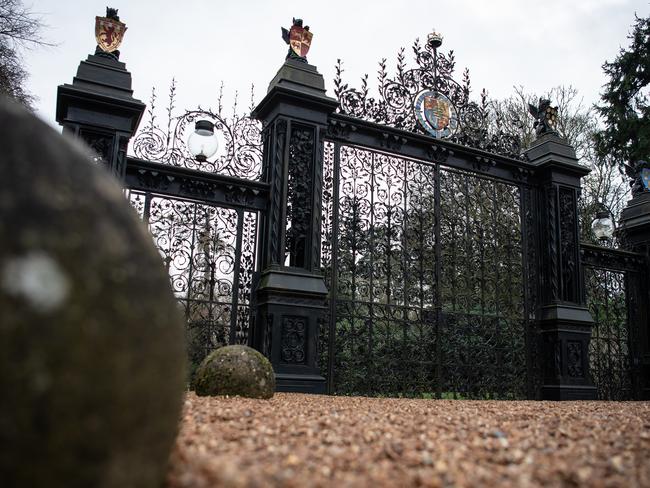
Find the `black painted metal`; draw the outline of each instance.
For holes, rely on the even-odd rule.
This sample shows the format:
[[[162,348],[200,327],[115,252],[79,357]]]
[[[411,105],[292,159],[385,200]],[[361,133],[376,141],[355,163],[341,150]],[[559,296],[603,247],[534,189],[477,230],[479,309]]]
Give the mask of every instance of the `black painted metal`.
[[[359,89],[353,88],[343,81],[341,63],[336,64],[337,73],[334,83],[334,91],[339,103],[339,112],[357,118],[415,133],[426,134],[425,130],[418,122],[413,108],[418,97],[424,91],[434,91],[447,97],[457,114],[458,128],[450,138],[454,142],[470,147],[479,148],[508,157],[523,158],[521,143],[519,137],[503,129],[503,116],[489,101],[484,89],[479,103],[470,99],[470,81],[468,69],[464,71],[460,82],[454,78],[455,62],[453,50],[446,54],[439,50],[440,44],[429,42],[422,46],[417,39],[412,48],[415,67],[409,68],[406,62],[405,48],[401,48],[398,54],[395,74],[391,77],[388,73],[385,59],[380,60],[377,81],[378,97],[373,97],[369,88],[367,75],[363,78]]]
[[[173,290],[181,305],[187,320],[190,361],[195,366],[211,351],[221,344],[248,344],[251,319],[254,314],[252,307],[253,276],[257,268],[257,240],[260,215],[266,210],[269,192],[269,184],[128,157],[125,179],[130,201],[149,228],[169,273]]]
[[[116,59],[91,54],[86,60],[81,62],[72,83],[58,86],[57,98],[56,121],[63,126],[64,132],[84,140],[94,151],[96,161],[106,165],[111,172],[119,179],[123,179],[126,168],[126,153],[129,140],[136,131],[145,108],[144,103],[132,97],[131,74],[126,69],[126,65]]]
[[[638,263],[638,273],[627,276],[626,289],[631,290],[629,304],[630,323],[633,328],[632,339],[636,347],[635,352],[638,357],[638,363],[635,359],[633,366],[636,378],[635,389],[639,394],[639,398],[650,401],[650,313],[648,309],[650,302],[650,288],[649,284],[650,268],[650,191],[646,190],[640,191],[637,179],[633,183],[633,198],[628,201],[626,208],[622,211],[617,232],[619,240],[626,250],[642,254],[645,258],[645,263]]]
[[[443,164],[453,152],[423,136],[423,145],[403,143],[398,147],[383,147],[384,127],[374,130],[362,123],[365,141],[370,148],[334,141],[325,144],[322,263],[329,289],[328,326],[321,334],[322,361],[327,362],[328,387],[332,393],[399,394],[431,393],[439,396],[509,398],[524,398],[532,388],[527,336],[531,323],[525,314],[530,299],[525,292],[526,244],[535,240],[524,240],[526,221],[521,210],[522,192],[529,188],[493,178],[493,164],[467,172]],[[404,155],[436,147],[425,160],[412,159]],[[475,160],[463,153],[456,156],[455,165],[471,165]],[[526,170],[525,163],[515,162]]]
[[[647,305],[643,299],[646,278],[643,270],[648,267],[645,255],[590,245],[582,243],[581,248],[581,257],[584,267],[587,304],[594,320],[589,352],[591,371],[598,393],[599,400],[630,400],[643,398],[642,386],[643,382],[641,364],[643,348],[640,335],[642,324],[647,323]]]
[[[239,208],[249,211],[266,211],[269,194],[269,184],[264,182],[244,179],[218,174],[144,160],[138,158],[128,157],[125,175],[125,186],[132,190],[143,192],[152,192],[157,194],[197,201],[216,206],[228,208]]]
[[[195,365],[213,348],[226,343],[249,343],[271,358],[281,391],[381,394],[430,394],[438,397],[583,399],[590,398],[650,398],[650,332],[648,324],[648,257],[650,246],[650,193],[638,191],[624,212],[618,237],[632,253],[579,244],[577,202],[584,168],[577,163],[574,151],[552,131],[541,131],[532,148],[522,155],[518,140],[503,131],[484,94],[479,105],[469,100],[469,76],[458,83],[453,79],[454,57],[438,52],[439,42],[434,38],[426,46],[414,45],[418,67],[408,70],[400,53],[397,76],[389,79],[382,61],[378,99],[370,97],[365,80],[359,91],[335,80],[337,101],[326,96],[324,81],[314,66],[289,59],[279,70],[252,116],[224,116],[220,100],[217,111],[200,109],[173,116],[174,89],[172,85],[167,124],[156,121],[153,95],[146,126],[133,140],[134,157],[126,157],[126,148],[140,121],[145,105],[132,97],[130,74],[118,60],[93,56],[82,62],[72,84],[59,87],[57,121],[96,150],[96,162],[106,165],[121,181],[131,202],[151,232],[187,320],[190,355]],[[450,139],[431,138],[413,116],[413,102],[426,89],[448,96],[459,113],[459,131]],[[210,119],[221,138],[222,149],[212,161],[196,162],[185,147],[186,135],[198,119]]]
[[[270,85],[268,92],[252,114],[264,124],[264,151],[263,180],[270,184],[270,201],[261,239],[261,254],[262,270],[256,295],[257,311],[253,344],[269,357],[276,373],[277,388],[282,391],[299,391],[321,393],[325,392],[325,379],[321,376],[318,361],[318,333],[321,323],[327,292],[319,266],[320,258],[323,167],[323,140],[329,114],[336,108],[336,101],[326,96],[323,79],[314,66],[288,58]]]
[[[540,341],[538,345],[540,369],[542,398],[552,400],[567,400],[592,399],[596,397],[596,390],[591,380],[588,357],[593,320],[584,302],[581,266],[579,254],[577,201],[580,188],[580,179],[588,173],[588,169],[578,164],[573,148],[555,134],[546,132],[542,134],[526,153],[531,165],[535,167],[539,185],[536,190],[538,209],[535,238],[539,240],[538,277],[540,289],[539,301],[535,312],[538,323]]]

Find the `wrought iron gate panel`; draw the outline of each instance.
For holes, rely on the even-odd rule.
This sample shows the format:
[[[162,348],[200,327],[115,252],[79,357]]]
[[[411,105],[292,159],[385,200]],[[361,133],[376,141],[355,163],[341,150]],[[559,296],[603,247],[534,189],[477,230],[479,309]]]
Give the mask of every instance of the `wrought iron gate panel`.
[[[248,115],[239,115],[235,104],[231,115],[226,115],[219,96],[217,110],[199,109],[175,114],[175,86],[172,82],[165,120],[161,122],[156,116],[156,96],[154,91],[147,111],[148,119],[144,127],[130,142],[135,157],[127,157],[125,184],[132,204],[146,223],[168,270],[173,291],[186,318],[190,361],[193,370],[208,353],[221,344],[247,344],[253,315],[252,294],[254,274],[257,270],[258,222],[267,207],[269,184],[260,181],[262,170],[262,146],[261,123]],[[208,161],[198,161],[191,155],[186,142],[197,120],[211,120],[221,150]]]
[[[582,244],[581,253],[585,276],[586,301],[594,320],[589,355],[591,374],[601,400],[630,400],[638,397],[635,389],[634,364],[637,353],[634,348],[638,333],[632,326],[645,324],[640,315],[642,306],[638,301],[640,279],[639,270],[644,269],[644,259],[642,255],[606,248]]]
[[[256,265],[256,256],[258,213],[239,209],[222,207],[201,202],[138,191],[129,191],[129,201],[147,224],[169,274],[173,291],[186,318],[188,329],[188,344],[191,363],[196,364],[220,344],[247,344],[249,330],[252,281]]]
[[[330,292],[328,326],[321,334],[321,360],[327,369],[330,391],[341,393],[409,394],[425,392],[468,397],[520,397],[526,395],[526,321],[524,317],[524,298],[522,226],[519,187],[433,164],[350,145],[325,142],[322,263]]]
[[[631,389],[632,385],[625,283],[625,273],[596,268],[586,267],[585,274],[587,293],[587,300],[594,322],[590,346],[590,363],[592,376],[600,399],[617,400],[632,399]]]
[[[483,178],[471,174],[440,168],[441,190],[441,247],[442,273],[440,278],[441,304],[445,319],[444,330],[447,343],[443,351],[443,376],[449,383],[448,390],[471,396],[524,396],[526,389],[526,324],[524,310],[523,252],[519,187]]]

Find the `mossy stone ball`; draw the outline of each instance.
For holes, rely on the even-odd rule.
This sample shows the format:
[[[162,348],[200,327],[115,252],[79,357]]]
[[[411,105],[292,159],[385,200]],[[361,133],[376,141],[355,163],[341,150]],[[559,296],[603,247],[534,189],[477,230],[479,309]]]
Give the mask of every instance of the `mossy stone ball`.
[[[225,395],[267,399],[273,396],[275,388],[275,378],[273,369],[268,359],[254,349],[241,345],[232,345],[217,349],[208,355],[197,369],[193,386],[196,394],[200,396],[208,396]]]
[[[128,203],[117,181],[103,168],[95,165],[79,143],[69,141],[24,109],[0,100],[0,169],[0,369],[0,487],[160,487],[164,481],[181,414],[186,376],[183,318],[177,308],[161,258],[147,230]]]

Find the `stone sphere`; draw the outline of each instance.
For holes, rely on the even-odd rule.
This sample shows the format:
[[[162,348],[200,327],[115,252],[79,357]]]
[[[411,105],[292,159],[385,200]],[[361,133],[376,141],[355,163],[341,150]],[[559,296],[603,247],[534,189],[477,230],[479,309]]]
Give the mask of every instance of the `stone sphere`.
[[[177,432],[184,394],[186,365],[183,324],[160,257],[146,229],[128,203],[117,181],[104,169],[93,163],[81,144],[69,141],[21,107],[0,100],[0,169],[0,371],[0,487],[159,487],[164,482],[169,455]]]
[[[217,349],[208,355],[197,369],[194,381],[194,389],[197,395],[204,396],[226,395],[268,399],[272,397],[275,389],[275,378],[272,366],[266,357],[250,347],[241,345],[232,345]]]

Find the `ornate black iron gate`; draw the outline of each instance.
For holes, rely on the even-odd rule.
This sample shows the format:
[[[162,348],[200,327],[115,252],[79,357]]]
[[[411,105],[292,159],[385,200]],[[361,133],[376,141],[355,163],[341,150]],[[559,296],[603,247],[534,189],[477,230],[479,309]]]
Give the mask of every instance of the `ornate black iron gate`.
[[[455,82],[453,54],[438,52],[443,38],[432,32],[425,45],[414,43],[415,69],[406,69],[404,50],[399,52],[396,75],[389,78],[385,61],[380,62],[377,99],[370,96],[366,77],[358,90],[335,78],[335,99],[327,96],[323,77],[303,56],[289,55],[251,116],[223,118],[220,100],[218,111],[198,110],[173,118],[173,85],[167,128],[156,126],[152,98],[149,123],[133,142],[135,157],[127,157],[127,148],[146,106],[132,97],[131,75],[115,53],[99,52],[81,63],[73,84],[59,86],[57,120],[71,133],[92,145],[98,160],[122,182],[129,199],[149,228],[188,323],[188,338],[194,362],[220,343],[249,343],[271,358],[279,390],[339,393],[390,394],[428,393],[437,397],[581,399],[650,397],[650,346],[648,328],[647,260],[640,255],[579,244],[577,205],[581,178],[589,172],[577,162],[574,150],[552,129],[553,109],[547,100],[534,107],[536,139],[526,153],[482,92],[480,102],[471,102],[468,73]],[[630,248],[649,255],[650,192],[639,190],[624,212],[621,225]],[[185,146],[185,129],[200,117],[212,120],[222,136],[222,155],[210,161],[191,159]]]
[[[590,369],[600,400],[629,400],[641,398],[640,370],[643,348],[640,324],[647,324],[648,319],[644,293],[647,278],[643,271],[648,266],[644,255],[619,250],[584,244],[581,247],[581,256],[584,267],[587,301],[594,323],[590,344]]]
[[[389,150],[380,143],[368,144],[374,136],[382,142],[386,133],[368,125],[341,117],[339,122],[355,129],[325,143],[323,201],[322,264],[330,292],[327,325],[321,332],[321,361],[327,365],[328,386],[332,393],[399,394],[427,393],[440,396],[507,398],[526,397],[531,385],[527,332],[530,328],[527,282],[526,222],[521,208],[530,204],[528,187],[512,177],[520,172],[502,171],[507,164],[485,172],[476,167],[477,155],[448,158],[447,149],[436,145],[421,160],[404,154],[422,152],[421,144]],[[354,144],[357,140],[365,142],[365,148]],[[505,180],[494,176],[509,173]]]
[[[247,344],[252,313],[251,307],[254,272],[257,268],[257,241],[259,217],[266,207],[268,186],[263,183],[244,180],[129,158],[126,171],[125,186],[128,190],[129,200],[147,225],[170,276],[172,288],[186,317],[188,328],[188,349],[192,366],[198,364],[208,353],[221,345],[232,344]]]

